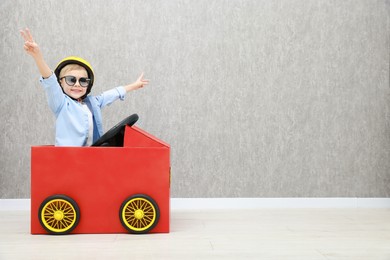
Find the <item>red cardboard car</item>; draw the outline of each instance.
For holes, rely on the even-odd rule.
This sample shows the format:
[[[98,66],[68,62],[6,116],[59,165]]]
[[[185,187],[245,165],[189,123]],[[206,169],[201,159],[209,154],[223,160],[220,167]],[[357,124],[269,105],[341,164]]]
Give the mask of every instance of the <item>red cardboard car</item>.
[[[168,233],[170,224],[170,149],[169,145],[135,126],[125,125],[122,131],[123,147],[74,147],[32,146],[31,152],[31,234],[106,233]]]

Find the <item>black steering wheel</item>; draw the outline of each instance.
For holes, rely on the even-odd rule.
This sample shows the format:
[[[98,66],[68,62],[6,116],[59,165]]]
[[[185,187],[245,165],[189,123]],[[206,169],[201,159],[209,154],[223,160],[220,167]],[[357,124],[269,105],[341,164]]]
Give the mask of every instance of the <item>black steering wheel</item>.
[[[108,131],[91,145],[92,146],[117,147],[123,147],[124,139],[124,134],[125,126],[131,126],[135,124],[139,118],[137,114],[134,114],[129,116],[117,124]]]

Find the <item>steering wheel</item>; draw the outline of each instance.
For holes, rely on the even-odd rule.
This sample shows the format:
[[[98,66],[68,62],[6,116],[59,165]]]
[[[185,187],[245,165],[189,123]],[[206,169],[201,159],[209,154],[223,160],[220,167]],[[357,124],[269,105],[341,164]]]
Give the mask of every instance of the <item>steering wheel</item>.
[[[120,122],[114,126],[97,140],[90,146],[94,146],[115,147],[121,147],[123,146],[124,138],[124,134],[125,126],[131,126],[135,124],[139,118],[137,114],[133,114],[124,119]]]

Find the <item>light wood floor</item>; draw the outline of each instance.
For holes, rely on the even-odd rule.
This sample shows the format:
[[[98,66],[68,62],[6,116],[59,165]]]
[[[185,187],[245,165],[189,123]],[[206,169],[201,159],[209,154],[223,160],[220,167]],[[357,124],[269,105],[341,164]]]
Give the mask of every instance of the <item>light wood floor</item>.
[[[54,236],[29,234],[29,211],[0,211],[0,259],[153,259],[290,259],[331,260],[335,259],[372,260],[390,260],[390,209],[259,209],[257,210],[202,210],[192,211],[188,210],[172,211],[171,224],[172,231],[168,234],[136,235],[119,234]]]

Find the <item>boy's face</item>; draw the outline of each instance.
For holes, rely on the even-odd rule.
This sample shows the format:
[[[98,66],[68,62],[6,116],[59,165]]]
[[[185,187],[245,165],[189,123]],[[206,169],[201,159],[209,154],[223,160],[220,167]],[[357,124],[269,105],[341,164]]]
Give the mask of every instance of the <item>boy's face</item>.
[[[78,99],[85,95],[87,90],[87,87],[82,87],[80,84],[79,79],[82,78],[88,78],[87,70],[83,69],[78,69],[76,70],[71,70],[67,72],[66,73],[62,78],[60,81],[62,87],[65,93],[69,96],[75,99]],[[76,77],[77,81],[73,86],[68,85],[64,77],[66,77],[67,76],[72,76]]]

